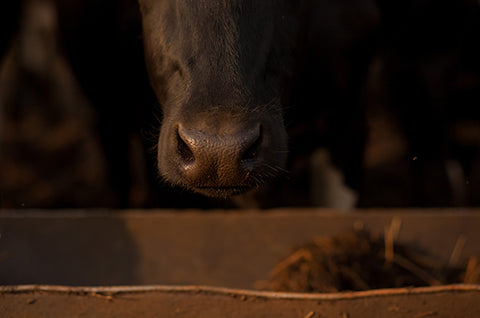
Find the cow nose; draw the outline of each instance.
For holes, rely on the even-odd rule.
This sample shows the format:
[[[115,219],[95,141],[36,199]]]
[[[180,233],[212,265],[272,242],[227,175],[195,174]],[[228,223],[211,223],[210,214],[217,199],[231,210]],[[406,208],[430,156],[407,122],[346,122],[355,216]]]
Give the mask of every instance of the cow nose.
[[[183,173],[184,177],[190,185],[196,188],[225,188],[244,187],[248,185],[248,175],[258,165],[259,159],[259,151],[262,140],[261,125],[248,129],[241,129],[232,133],[224,134],[214,134],[194,129],[185,128],[180,125],[178,128],[177,141],[177,151],[180,169]]]

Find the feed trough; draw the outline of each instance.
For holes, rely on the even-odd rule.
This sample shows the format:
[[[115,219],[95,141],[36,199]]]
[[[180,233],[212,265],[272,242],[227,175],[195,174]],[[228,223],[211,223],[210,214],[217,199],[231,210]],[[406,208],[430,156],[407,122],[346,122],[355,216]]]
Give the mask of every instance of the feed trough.
[[[395,242],[412,245],[445,262],[456,262],[480,254],[480,211],[468,209],[428,210],[361,210],[346,214],[320,209],[280,209],[264,211],[134,211],[3,211],[0,216],[0,311],[2,317],[64,317],[67,312],[69,316],[82,317],[309,317],[480,317],[480,286],[475,284],[453,284],[424,287],[407,287],[321,293],[280,292],[260,290],[261,282],[269,279],[273,268],[297,247],[316,237],[330,237],[360,227],[374,234],[383,235],[396,224]]]

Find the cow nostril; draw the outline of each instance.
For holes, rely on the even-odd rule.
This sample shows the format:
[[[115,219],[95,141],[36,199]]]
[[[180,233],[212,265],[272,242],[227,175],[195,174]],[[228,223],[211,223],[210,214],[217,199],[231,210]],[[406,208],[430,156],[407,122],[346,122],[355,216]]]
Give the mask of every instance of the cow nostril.
[[[193,164],[195,160],[195,157],[192,151],[188,145],[182,138],[178,132],[177,133],[177,152],[182,162],[185,166]]]
[[[243,154],[241,158],[242,161],[253,161],[257,159],[259,147],[260,147],[262,140],[262,135],[261,130],[256,137],[256,138],[248,147]]]

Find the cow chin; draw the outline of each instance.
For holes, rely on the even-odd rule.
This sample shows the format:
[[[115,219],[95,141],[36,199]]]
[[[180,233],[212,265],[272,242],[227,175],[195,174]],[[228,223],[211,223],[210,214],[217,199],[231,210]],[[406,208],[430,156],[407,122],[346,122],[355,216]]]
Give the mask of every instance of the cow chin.
[[[247,192],[253,189],[253,186],[238,186],[236,187],[199,187],[191,188],[191,190],[199,194],[209,197],[215,198],[226,199],[233,196],[242,194]]]

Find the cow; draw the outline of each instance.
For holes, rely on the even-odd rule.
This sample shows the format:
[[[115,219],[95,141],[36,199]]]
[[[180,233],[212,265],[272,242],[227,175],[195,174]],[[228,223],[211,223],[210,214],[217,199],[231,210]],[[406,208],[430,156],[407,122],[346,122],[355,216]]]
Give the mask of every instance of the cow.
[[[158,145],[158,168],[163,177],[172,183],[211,197],[228,197],[245,192],[270,180],[281,172],[285,165],[287,148],[287,137],[283,119],[281,88],[293,59],[299,21],[296,15],[299,10],[294,3],[266,1],[140,1],[143,21],[146,61],[152,85],[163,110],[163,118]]]
[[[145,147],[150,148],[153,143],[157,153],[153,159],[148,156],[147,168],[157,166],[161,179],[174,187],[183,188],[206,197],[226,199],[264,187],[293,168],[297,156],[307,157],[320,146],[330,147],[332,162],[346,172],[346,182],[353,187],[358,186],[365,133],[361,95],[372,51],[371,44],[379,16],[372,0],[346,0],[335,3],[281,0],[194,0],[102,0],[54,0],[58,10],[61,47],[69,61],[83,90],[93,103],[99,115],[99,132],[109,165],[112,182],[120,198],[127,198],[129,189],[128,160],[128,135],[144,126],[157,126],[158,136],[154,142],[146,141]],[[172,200],[169,190],[162,186],[167,195],[157,194],[163,199],[155,205],[165,206],[165,201]],[[152,168],[149,173],[152,183],[159,183]],[[277,191],[278,186],[273,186],[267,196]],[[155,111],[161,119],[157,124]]]
[[[158,145],[158,168],[163,177],[171,183],[211,197],[227,197],[243,193],[269,182],[284,171],[288,151],[287,128],[292,130],[300,122],[311,131],[322,131],[315,127],[320,117],[326,117],[330,127],[329,132],[337,138],[331,145],[335,162],[349,172],[350,181],[359,175],[364,140],[363,119],[359,96],[372,53],[370,43],[378,18],[374,4],[367,1],[347,1],[331,5],[307,1],[166,1],[140,0],[143,25],[146,61],[152,86],[163,109],[163,118]],[[303,140],[296,139],[293,146],[309,154],[324,141],[321,136],[303,135]],[[301,144],[309,144],[303,150]]]

